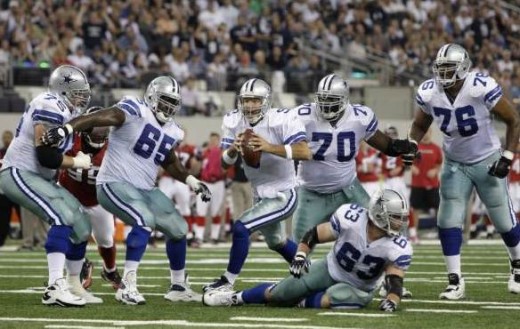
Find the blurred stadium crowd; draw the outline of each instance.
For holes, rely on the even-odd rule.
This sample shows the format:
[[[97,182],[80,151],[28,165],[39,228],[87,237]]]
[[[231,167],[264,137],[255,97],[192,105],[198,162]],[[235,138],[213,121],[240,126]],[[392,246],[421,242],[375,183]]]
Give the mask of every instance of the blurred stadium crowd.
[[[457,0],[382,0],[366,1],[344,0],[199,0],[195,1],[129,0],[81,0],[2,0],[0,16],[0,65],[9,63],[15,67],[52,67],[69,62],[87,71],[94,85],[110,88],[116,87],[131,88],[143,86],[159,73],[171,73],[183,86],[193,80],[195,87],[204,90],[235,90],[244,80],[254,76],[270,81],[302,81],[306,83],[286,83],[285,92],[309,93],[320,78],[334,67],[316,53],[302,52],[303,45],[340,58],[369,63],[378,58],[393,68],[390,84],[405,85],[430,75],[430,62],[441,45],[450,42],[460,43],[474,56],[474,67],[497,78],[513,99],[520,99],[520,11],[506,9],[500,1]]]

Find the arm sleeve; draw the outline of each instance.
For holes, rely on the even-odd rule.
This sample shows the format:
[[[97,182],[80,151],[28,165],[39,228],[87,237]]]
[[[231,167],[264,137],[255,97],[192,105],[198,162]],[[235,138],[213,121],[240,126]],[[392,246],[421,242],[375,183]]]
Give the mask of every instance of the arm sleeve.
[[[64,118],[58,111],[48,108],[43,109],[35,109],[32,114],[33,125],[39,124],[43,124],[55,126],[60,126],[64,124]]]
[[[280,114],[286,117],[282,127],[283,143],[285,145],[289,145],[297,143],[301,141],[307,141],[305,129],[303,122],[299,118],[299,117],[290,112],[286,114]]]
[[[130,119],[141,118],[142,116],[137,98],[131,97],[125,97],[119,101],[115,106],[120,109],[125,113],[127,119]]]

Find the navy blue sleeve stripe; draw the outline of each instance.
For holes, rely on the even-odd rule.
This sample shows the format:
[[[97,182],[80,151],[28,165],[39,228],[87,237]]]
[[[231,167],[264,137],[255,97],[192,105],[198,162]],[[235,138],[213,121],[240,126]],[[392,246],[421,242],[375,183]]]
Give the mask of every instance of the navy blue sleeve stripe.
[[[231,147],[231,144],[221,143],[220,148],[223,150],[225,150]]]
[[[141,115],[140,110],[138,105],[133,101],[130,99],[126,99],[124,100],[123,100],[119,103],[123,103],[131,107],[140,118]]]
[[[290,142],[290,145],[303,141],[307,141],[307,137],[305,136],[301,136],[296,138]]]
[[[234,139],[226,138],[222,138],[222,142],[233,143],[234,141]]]
[[[302,131],[299,132],[289,137],[285,140],[283,144],[287,145],[288,144],[293,144],[293,140],[297,139],[295,138],[300,138],[302,135],[305,139],[306,137],[306,133]]]
[[[491,98],[495,93],[500,92],[501,92],[501,87],[502,86],[498,85],[497,86],[485,95],[484,100],[485,101],[487,102],[489,98]]]
[[[489,99],[488,98],[488,102],[492,102],[503,95],[502,91],[498,92],[500,93],[497,93]]]
[[[367,127],[366,132],[371,132],[375,131],[378,125],[378,121],[376,117],[374,115],[374,117],[370,123]]]
[[[64,120],[63,116],[57,113],[52,112],[44,110],[35,110],[32,115],[32,119],[35,121],[42,121],[54,123],[59,124],[63,124]]]
[[[119,108],[124,111],[131,115],[136,116],[140,116],[130,105],[121,102],[117,105],[118,107]]]
[[[421,96],[417,94],[416,97],[416,101],[420,106],[424,106],[425,104],[421,97],[419,97]]]
[[[340,233],[341,227],[338,219],[334,214],[331,218],[330,222],[332,227],[336,232]]]

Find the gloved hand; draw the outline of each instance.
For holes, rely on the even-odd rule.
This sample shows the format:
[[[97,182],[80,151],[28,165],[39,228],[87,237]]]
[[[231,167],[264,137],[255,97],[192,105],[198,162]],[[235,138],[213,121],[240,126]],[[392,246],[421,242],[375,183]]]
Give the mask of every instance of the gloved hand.
[[[493,163],[488,172],[489,175],[494,176],[500,178],[504,178],[508,175],[512,162],[513,161],[503,156],[501,158]]]
[[[403,164],[407,167],[408,167],[412,166],[415,159],[419,157],[418,146],[417,141],[408,139],[408,146],[409,152],[402,154],[402,156]]]
[[[91,166],[91,158],[89,155],[82,153],[84,152],[79,151],[75,157],[73,159],[73,168],[89,169]]]
[[[289,271],[294,277],[299,278],[303,275],[303,272],[308,273],[309,266],[309,262],[305,253],[301,251],[299,251],[295,256],[292,262],[291,262]]]
[[[69,135],[72,134],[73,130],[72,126],[69,124],[65,124],[67,125],[52,128],[48,130],[43,134],[41,138],[41,142],[45,145],[57,145],[64,139]]]
[[[379,305],[379,309],[382,311],[389,312],[395,312],[397,309],[397,303],[389,299],[385,299],[381,301]]]
[[[192,175],[189,175],[186,179],[186,183],[198,196],[200,193],[201,199],[203,202],[207,202],[211,201],[211,192],[206,185]]]

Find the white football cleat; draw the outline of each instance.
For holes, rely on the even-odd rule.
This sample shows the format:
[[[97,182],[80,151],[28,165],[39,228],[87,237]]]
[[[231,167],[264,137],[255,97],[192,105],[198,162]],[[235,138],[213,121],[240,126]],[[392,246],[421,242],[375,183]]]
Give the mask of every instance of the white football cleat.
[[[144,305],[146,302],[145,298],[141,295],[137,289],[136,278],[136,271],[130,271],[122,280],[120,285],[117,291],[115,296],[116,300],[124,304],[131,305]]]
[[[173,302],[179,302],[177,301],[186,302],[202,302],[202,295],[195,292],[191,289],[189,284],[188,277],[189,276],[185,276],[185,281],[181,283],[171,284],[170,288],[168,292],[164,297],[164,298]]]
[[[233,290],[233,284],[229,282],[229,281],[226,276],[222,275],[219,279],[215,279],[214,282],[211,283],[204,286],[203,287],[203,292],[205,293],[211,291],[215,291],[232,292]]]
[[[464,278],[460,277],[454,273],[448,273],[449,283],[444,292],[442,292],[439,296],[440,299],[455,300],[459,300],[465,298],[465,283]]]
[[[61,278],[57,280],[51,285],[46,288],[41,300],[43,304],[48,305],[57,305],[65,307],[81,307],[85,305],[86,301],[82,298],[74,295],[69,291],[67,282],[66,282],[65,278]]]
[[[74,295],[83,298],[87,304],[100,304],[104,301],[100,298],[95,296],[90,292],[85,289],[82,284],[79,276],[70,276],[67,278],[67,282],[69,286],[69,291]]]
[[[520,268],[513,268],[511,271],[510,277],[508,283],[508,291],[515,294],[520,294]]]
[[[207,292],[203,294],[202,300],[203,304],[207,306],[236,306],[244,304],[239,302],[237,294],[235,291],[212,290]]]

